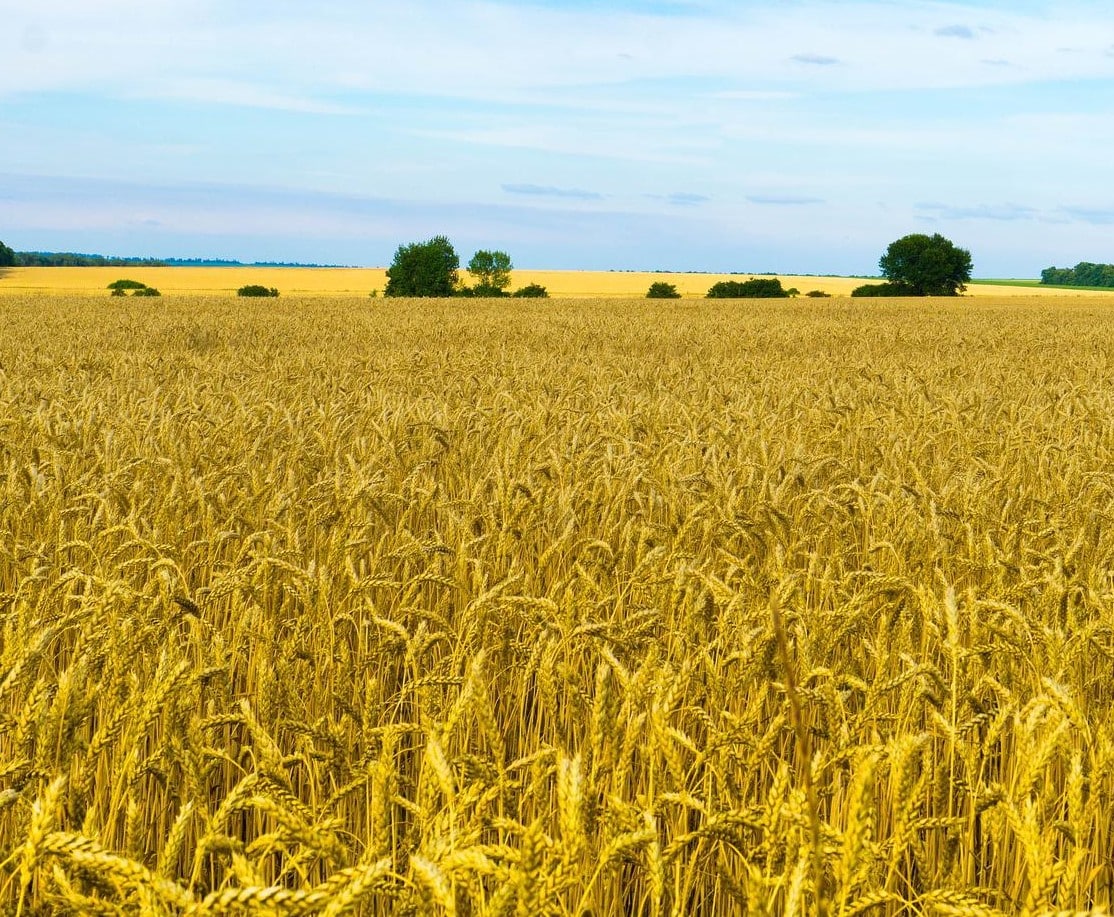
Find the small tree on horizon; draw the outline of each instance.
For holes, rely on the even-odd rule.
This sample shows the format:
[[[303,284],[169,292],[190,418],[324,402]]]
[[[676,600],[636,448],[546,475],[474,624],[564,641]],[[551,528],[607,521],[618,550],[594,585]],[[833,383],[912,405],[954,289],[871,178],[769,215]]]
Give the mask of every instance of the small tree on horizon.
[[[511,273],[513,266],[510,256],[506,252],[498,251],[478,250],[468,264],[467,270],[478,282],[471,292],[475,296],[504,296],[511,281]]]
[[[970,281],[973,266],[970,252],[957,246],[937,232],[931,236],[923,234],[910,234],[891,243],[879,262],[882,274],[894,288],[904,288],[909,291],[903,295],[926,296],[955,296],[966,289],[965,284]]]
[[[459,282],[459,256],[446,236],[440,235],[427,241],[402,245],[397,249],[391,266],[387,271],[387,283],[383,295],[391,297],[452,297]]]

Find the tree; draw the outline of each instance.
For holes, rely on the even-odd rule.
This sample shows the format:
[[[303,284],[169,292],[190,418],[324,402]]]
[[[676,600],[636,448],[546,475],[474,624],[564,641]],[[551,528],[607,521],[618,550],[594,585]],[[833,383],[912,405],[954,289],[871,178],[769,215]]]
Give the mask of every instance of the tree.
[[[681,298],[681,294],[677,290],[675,284],[659,281],[651,284],[645,298],[662,299],[674,299]]]
[[[428,241],[400,246],[396,252],[391,266],[387,271],[387,284],[384,292],[386,296],[439,297],[452,297],[459,278],[459,258],[446,236],[436,236]]]
[[[892,242],[878,263],[883,276],[892,283],[910,289],[907,295],[928,296],[954,296],[966,289],[965,284],[971,279],[972,261],[970,252],[955,245],[937,232],[931,236],[923,234],[911,234]]]
[[[713,285],[706,294],[706,298],[786,298],[790,295],[782,286],[779,278],[752,278],[744,282],[736,281],[720,281]]]
[[[476,296],[504,296],[511,280],[511,271],[513,267],[510,256],[506,252],[481,250],[475,253],[468,265],[467,271],[478,281],[472,292]]]
[[[260,285],[246,285],[238,289],[237,296],[242,297],[279,297],[279,291],[275,288],[270,288]]]
[[[0,242],[0,267],[15,266],[18,262],[14,251],[2,242]]]

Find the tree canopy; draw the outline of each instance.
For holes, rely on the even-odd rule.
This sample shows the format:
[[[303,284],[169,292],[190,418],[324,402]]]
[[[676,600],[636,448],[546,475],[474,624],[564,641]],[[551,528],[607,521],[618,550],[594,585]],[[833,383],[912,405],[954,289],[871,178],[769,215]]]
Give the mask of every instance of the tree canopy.
[[[0,267],[13,266],[18,264],[15,253],[12,249],[2,242],[0,242]]]
[[[396,252],[391,266],[387,271],[386,296],[438,297],[448,297],[453,295],[459,280],[459,258],[448,238],[441,235],[424,242],[401,245]]]
[[[970,252],[957,246],[937,232],[931,236],[923,234],[910,234],[891,243],[879,262],[882,274],[896,289],[903,288],[909,292],[897,292],[881,295],[954,296],[966,289],[965,284],[971,279],[972,261]]]
[[[511,272],[513,265],[510,256],[502,251],[478,250],[467,265],[467,270],[477,282],[471,293],[476,296],[503,296],[511,281]]]

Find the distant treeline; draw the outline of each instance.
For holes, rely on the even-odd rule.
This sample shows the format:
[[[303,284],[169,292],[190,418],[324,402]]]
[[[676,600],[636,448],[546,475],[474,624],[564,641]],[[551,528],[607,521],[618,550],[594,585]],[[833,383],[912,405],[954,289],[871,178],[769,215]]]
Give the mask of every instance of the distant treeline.
[[[1114,264],[1103,264],[1084,262],[1080,262],[1073,268],[1063,268],[1049,267],[1041,272],[1041,283],[1049,285],[1093,287],[1107,287],[1114,288]]]
[[[214,259],[205,259],[114,257],[94,254],[45,252],[15,252],[15,264],[22,266],[47,267],[165,267],[172,266],[197,267],[338,267],[334,265],[278,262],[255,262],[247,263],[234,260]]]

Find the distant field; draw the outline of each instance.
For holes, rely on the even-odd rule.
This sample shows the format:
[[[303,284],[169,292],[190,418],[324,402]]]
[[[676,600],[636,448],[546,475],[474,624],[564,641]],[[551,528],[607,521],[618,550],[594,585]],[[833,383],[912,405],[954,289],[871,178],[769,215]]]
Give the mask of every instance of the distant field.
[[[1106,287],[1067,285],[1047,285],[1036,279],[989,279],[985,280],[972,280],[972,284],[1033,288],[1043,291],[1058,290],[1077,293],[1092,292],[1114,292],[1112,288]]]
[[[167,294],[184,293],[208,296],[228,296],[247,283],[278,288],[283,295],[327,296],[368,295],[374,290],[382,292],[386,284],[385,268],[126,267],[50,268],[29,267],[0,270],[0,294],[107,295],[107,284],[122,278],[138,280]],[[571,298],[617,297],[643,297],[651,283],[658,281],[673,283],[685,298],[702,298],[711,285],[721,280],[744,279],[753,275],[743,274],[516,270],[513,274],[512,289],[536,282],[546,287],[552,296]],[[1080,288],[1044,288],[1034,280],[974,281],[968,290],[969,296],[1076,296],[1089,292]],[[846,296],[858,285],[870,282],[861,278],[778,275],[786,288],[796,287],[802,295],[818,289],[833,296]]]

